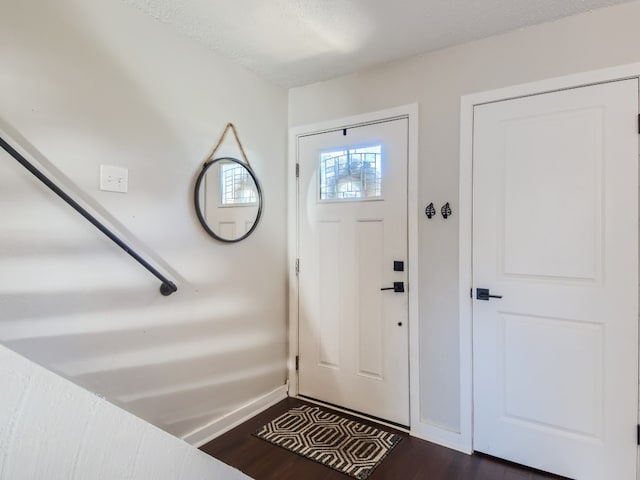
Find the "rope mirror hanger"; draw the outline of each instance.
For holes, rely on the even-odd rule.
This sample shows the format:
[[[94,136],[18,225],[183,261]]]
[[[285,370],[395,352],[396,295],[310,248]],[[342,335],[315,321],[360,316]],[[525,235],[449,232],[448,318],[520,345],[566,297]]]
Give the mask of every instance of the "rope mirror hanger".
[[[225,243],[234,243],[242,240],[249,236],[257,226],[262,212],[262,192],[258,181],[239,138],[236,128],[232,123],[228,123],[214,148],[208,156],[197,179],[194,190],[194,203],[198,219],[207,233],[214,238]],[[242,155],[242,160],[231,157],[214,157],[229,130],[233,133]]]

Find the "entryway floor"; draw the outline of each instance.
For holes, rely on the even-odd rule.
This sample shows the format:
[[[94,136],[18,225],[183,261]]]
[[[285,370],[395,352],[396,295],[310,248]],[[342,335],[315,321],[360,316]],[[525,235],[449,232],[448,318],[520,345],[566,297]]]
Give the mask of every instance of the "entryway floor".
[[[563,477],[546,474],[486,456],[476,454],[471,456],[412,437],[407,434],[382,426],[383,429],[400,434],[403,438],[399,444],[370,476],[368,480],[425,480],[530,480],[559,479]],[[307,403],[296,398],[287,398],[253,418],[201,447],[201,450],[238,469],[257,480],[346,480],[350,477],[252,436],[253,431],[292,408]],[[377,424],[362,419],[345,415],[363,423]]]

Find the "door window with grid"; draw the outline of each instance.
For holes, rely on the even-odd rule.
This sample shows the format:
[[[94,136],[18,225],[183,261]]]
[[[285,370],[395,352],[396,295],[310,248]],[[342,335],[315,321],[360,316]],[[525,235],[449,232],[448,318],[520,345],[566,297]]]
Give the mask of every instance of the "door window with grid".
[[[241,165],[229,162],[220,164],[221,200],[221,205],[241,205],[256,204],[257,200],[257,194],[254,182],[246,168]]]
[[[338,200],[374,198],[382,196],[382,145],[326,151],[320,153],[320,200],[327,200],[334,201]]]

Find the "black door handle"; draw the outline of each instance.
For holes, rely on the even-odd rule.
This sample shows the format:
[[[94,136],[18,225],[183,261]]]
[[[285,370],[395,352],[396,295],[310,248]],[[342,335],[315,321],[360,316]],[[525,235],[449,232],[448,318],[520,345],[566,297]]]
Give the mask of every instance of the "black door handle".
[[[496,298],[500,299],[503,297],[500,295],[491,295],[489,289],[481,288],[477,288],[476,290],[477,292],[476,299],[488,301],[491,298]]]
[[[401,293],[405,291],[404,288],[404,282],[394,282],[394,286],[392,287],[381,288],[380,290],[382,291],[387,290],[392,290],[397,293]]]

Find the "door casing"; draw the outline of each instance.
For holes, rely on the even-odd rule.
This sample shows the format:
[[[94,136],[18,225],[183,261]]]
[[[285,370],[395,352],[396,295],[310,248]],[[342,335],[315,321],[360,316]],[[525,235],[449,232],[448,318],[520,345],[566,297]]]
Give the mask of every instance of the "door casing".
[[[419,377],[418,330],[419,326],[418,305],[418,221],[419,217],[418,198],[418,104],[410,104],[404,106],[333,120],[293,128],[289,130],[288,181],[288,246],[289,340],[288,365],[289,396],[298,396],[298,377],[296,369],[296,357],[299,351],[299,330],[298,279],[296,273],[296,261],[298,257],[298,199],[299,193],[296,175],[296,165],[298,161],[298,138],[302,136],[398,118],[408,118],[407,210],[408,248],[408,289],[409,313],[408,317],[409,339],[409,393],[411,434],[423,438],[427,435],[420,431],[419,398]]]
[[[640,63],[626,65],[598,70],[469,95],[463,96],[461,100],[460,128],[459,225],[459,320],[460,342],[460,416],[459,449],[470,454],[473,450],[473,416],[472,303],[470,292],[472,285],[472,245],[473,131],[473,120],[474,107],[478,105],[573,88],[614,81],[640,77]]]

